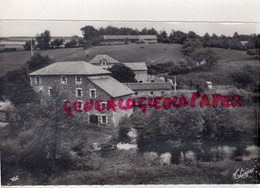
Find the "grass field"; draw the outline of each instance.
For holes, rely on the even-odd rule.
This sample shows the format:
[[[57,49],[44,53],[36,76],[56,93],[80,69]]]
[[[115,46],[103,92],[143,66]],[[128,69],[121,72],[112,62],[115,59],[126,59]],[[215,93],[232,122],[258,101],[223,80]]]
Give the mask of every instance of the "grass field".
[[[182,58],[181,45],[173,44],[175,45],[163,44],[141,45],[131,44],[133,45],[125,45],[105,46],[101,46],[93,47],[89,49],[85,50],[82,48],[74,48],[58,49],[43,51],[39,51],[43,55],[47,55],[56,61],[60,61],[81,60],[89,61],[93,58],[98,54],[105,54],[115,58],[118,56],[119,61],[126,62],[143,61],[152,63],[172,61],[176,61]],[[0,76],[4,75],[7,71],[16,69],[20,67],[26,63],[30,58],[30,51],[19,51],[21,52],[16,52],[0,53]],[[87,53],[90,56],[87,60]]]
[[[137,44],[125,45],[103,46],[98,46],[90,48],[86,50],[82,48],[74,48],[58,49],[43,51],[39,51],[43,55],[47,55],[56,61],[60,61],[81,60],[89,61],[98,54],[105,54],[115,58],[122,62],[128,62],[143,61],[148,64],[153,63],[162,63],[170,61],[177,61],[184,57],[181,51],[183,45],[175,44],[165,44],[159,43],[157,44],[143,44],[145,45]],[[202,72],[202,71],[179,75],[177,80],[181,80],[185,84],[191,80],[195,82],[205,81],[209,80],[216,84],[230,84],[231,80],[230,76],[232,72],[236,71],[240,69],[245,65],[258,66],[259,62],[255,60],[250,60],[245,51],[232,50],[226,49],[213,48],[213,49],[221,59],[213,72]],[[30,60],[30,51],[22,51],[16,52],[0,53],[0,76],[3,76],[7,71],[16,69],[24,65],[26,61]]]

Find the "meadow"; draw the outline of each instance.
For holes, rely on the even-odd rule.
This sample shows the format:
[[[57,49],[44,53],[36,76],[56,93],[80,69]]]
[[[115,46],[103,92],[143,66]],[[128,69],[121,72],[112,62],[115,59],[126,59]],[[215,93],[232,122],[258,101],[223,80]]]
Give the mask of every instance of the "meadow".
[[[176,62],[183,58],[182,45],[176,44],[167,44],[160,43],[156,44],[139,44],[104,46],[95,46],[88,49],[78,48],[65,48],[42,51],[37,51],[43,55],[47,55],[56,61],[73,61],[80,60],[89,61],[97,55],[100,54],[105,54],[117,59],[121,62],[136,62],[141,61],[151,64],[163,63],[171,61]],[[259,66],[258,60],[254,60],[247,56],[246,51],[232,50],[228,49],[212,48],[213,51],[220,57],[219,62],[213,71],[199,71],[178,75],[177,79],[180,84],[188,84],[191,80],[195,83],[199,83],[203,81],[212,81],[213,84],[228,85],[232,84],[231,73],[241,70],[246,65],[250,65],[255,71]],[[31,51],[19,51],[17,52],[12,52],[0,53],[0,76],[2,76],[8,71],[19,68],[24,65],[31,58]]]

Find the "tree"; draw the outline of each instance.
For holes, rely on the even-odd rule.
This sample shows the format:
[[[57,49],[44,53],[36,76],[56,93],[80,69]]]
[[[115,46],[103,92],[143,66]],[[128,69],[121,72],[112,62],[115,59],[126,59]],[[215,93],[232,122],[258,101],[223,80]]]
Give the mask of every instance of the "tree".
[[[66,43],[65,46],[67,48],[82,47],[84,44],[84,40],[76,35],[72,36],[72,37],[69,42]]]
[[[195,50],[199,48],[202,48],[203,44],[202,46],[202,42],[201,39],[193,38],[187,38],[184,42],[182,49],[183,53],[188,56]]]
[[[142,29],[141,34],[143,35],[147,35],[148,33],[148,31],[146,27]]]
[[[187,33],[186,35],[184,32],[177,30],[179,31],[173,31],[169,37],[172,42],[180,44],[183,44],[187,37]]]
[[[240,40],[240,36],[236,31],[233,36],[233,39]]]
[[[59,48],[63,43],[64,42],[62,38],[60,39],[55,39],[55,40],[51,42],[51,46],[54,48]]]
[[[1,90],[1,95],[3,95],[7,97],[15,106],[20,106],[29,103],[33,101],[38,101],[38,97],[36,93],[35,93],[30,85],[30,79],[28,75],[31,71],[38,69],[50,64],[52,62],[47,55],[44,57],[37,53],[33,55],[29,61],[27,61],[28,69],[27,68],[23,68],[16,70],[8,72],[7,72],[5,76],[0,79]]]
[[[92,26],[88,26],[90,25],[86,26],[82,28],[81,29],[82,33],[84,37],[88,42],[88,40],[92,40],[100,35],[99,34],[99,33],[97,29],[96,29]]]
[[[204,37],[203,35],[203,46],[206,47],[209,45],[207,44],[210,39],[210,35],[208,33],[205,33]]]
[[[39,34],[38,33],[36,37],[37,45],[38,48],[46,50],[50,48],[50,43],[51,37],[50,32],[49,30],[45,30],[43,33]]]
[[[109,69],[108,69],[111,73],[112,71],[112,77],[113,77],[120,82],[137,82],[135,78],[135,73],[128,67],[122,64],[120,65],[115,65],[113,66]]]
[[[51,62],[52,64],[52,60],[47,56],[43,56],[39,53],[35,53],[31,58],[30,60],[25,63],[28,65],[29,70],[31,70],[31,71],[39,69],[50,64]]]
[[[208,48],[199,48],[195,49],[190,55],[190,59],[191,57],[192,59],[197,61],[198,63],[199,61],[199,65],[204,59],[206,61],[206,65],[211,66],[215,65],[217,62],[219,58],[214,51]]]
[[[1,79],[2,91],[2,95],[6,96],[15,106],[20,106],[28,103],[37,100],[37,96],[34,92],[30,85],[30,82],[27,69],[23,68],[22,69],[11,71],[6,73],[6,75]]]
[[[191,31],[189,31],[187,35],[187,38],[200,38],[195,32]]]
[[[24,49],[28,51],[31,50],[31,43],[32,45],[33,50],[35,47],[35,40],[28,40],[30,41],[26,41],[24,45],[23,44]]]
[[[147,30],[148,35],[158,35],[158,32],[153,28]]]
[[[165,43],[169,43],[169,42],[166,31],[161,31],[163,32],[159,32],[161,33],[157,35],[157,41],[160,42]]]

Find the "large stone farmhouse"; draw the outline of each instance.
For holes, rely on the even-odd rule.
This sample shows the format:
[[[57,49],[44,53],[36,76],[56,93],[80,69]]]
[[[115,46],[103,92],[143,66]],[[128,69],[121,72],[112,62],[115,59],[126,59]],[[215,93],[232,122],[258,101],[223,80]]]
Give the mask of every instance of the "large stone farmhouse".
[[[103,45],[108,45],[121,44],[138,43],[149,43],[147,44],[157,43],[157,36],[155,35],[104,35],[103,37],[103,41],[100,43]]]
[[[105,101],[101,104],[103,109],[105,109],[107,102],[113,97],[115,100],[116,105],[121,97],[125,102],[125,99],[131,97],[134,92],[125,85],[119,82],[110,76],[110,72],[99,67],[91,64],[84,61],[71,61],[67,62],[57,62],[29,74],[30,80],[31,85],[35,91],[41,94],[42,98],[49,97],[53,94],[53,89],[57,88],[65,93],[63,101],[72,101],[72,106],[75,101],[81,101],[85,104],[85,101],[90,101],[90,99],[99,100]],[[115,113],[111,108],[109,111],[97,111],[94,107],[91,111],[85,112],[83,116],[86,117],[88,122],[100,126],[117,126],[121,118],[125,116],[130,116],[133,111],[131,110],[121,110],[117,108]],[[83,105],[81,107],[83,110]]]

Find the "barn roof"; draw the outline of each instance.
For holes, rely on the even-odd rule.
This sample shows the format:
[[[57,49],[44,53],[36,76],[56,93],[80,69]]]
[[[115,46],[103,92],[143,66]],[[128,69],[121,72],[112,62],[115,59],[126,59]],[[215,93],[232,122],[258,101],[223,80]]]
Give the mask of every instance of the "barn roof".
[[[33,76],[31,75],[95,75],[106,74],[110,74],[110,72],[103,69],[97,66],[91,65],[91,64],[84,61],[68,61],[66,62],[58,62],[54,63],[36,71],[29,74],[29,75]]]
[[[124,63],[124,65],[125,65],[134,71],[142,70],[147,71],[148,70],[145,62],[131,62],[129,63]]]
[[[157,40],[157,36],[155,35],[105,35],[103,36],[104,40],[121,40],[130,39],[128,40],[134,39],[138,40],[142,38],[142,39],[149,40],[149,39],[152,40]]]
[[[127,86],[134,91],[151,90],[172,90],[172,84],[168,82],[161,82],[155,83],[157,82],[153,82],[151,83],[126,83]]]
[[[106,60],[107,62],[107,64],[112,64],[110,63],[115,64],[121,63],[120,62],[107,55],[97,55],[89,62],[92,64],[101,64],[99,63],[103,60]]]
[[[109,76],[105,76],[101,78],[97,77],[89,77],[88,79],[103,90],[111,96],[115,98],[116,97],[124,96],[133,94],[134,93],[130,88],[123,84],[113,78]]]

